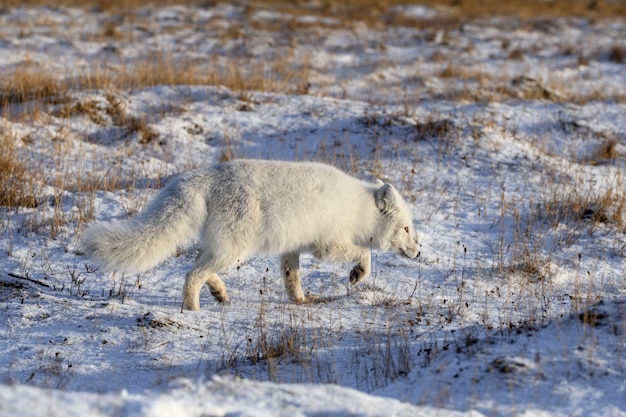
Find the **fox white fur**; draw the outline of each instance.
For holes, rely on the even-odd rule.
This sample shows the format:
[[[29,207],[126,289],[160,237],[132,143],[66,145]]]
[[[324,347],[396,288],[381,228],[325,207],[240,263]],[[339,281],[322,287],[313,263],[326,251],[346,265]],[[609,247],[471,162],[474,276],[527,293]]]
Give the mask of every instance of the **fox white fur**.
[[[193,268],[186,276],[183,291],[183,307],[190,310],[200,309],[199,292],[206,282],[217,301],[228,302],[225,284],[217,274],[255,254],[281,255],[282,271],[287,291],[292,301],[298,304],[307,301],[300,284],[299,254],[307,251],[319,259],[340,262],[356,262],[349,275],[350,283],[355,284],[369,276],[371,269],[371,249],[396,251],[410,258],[418,256],[409,208],[394,186],[379,181],[375,184],[358,180],[330,166],[324,164],[252,160],[236,160],[205,169],[189,171],[172,179],[145,210],[130,220],[95,224],[87,229],[82,238],[81,247],[85,254],[106,269],[136,273],[149,270],[174,253],[178,247],[200,235],[200,251]]]

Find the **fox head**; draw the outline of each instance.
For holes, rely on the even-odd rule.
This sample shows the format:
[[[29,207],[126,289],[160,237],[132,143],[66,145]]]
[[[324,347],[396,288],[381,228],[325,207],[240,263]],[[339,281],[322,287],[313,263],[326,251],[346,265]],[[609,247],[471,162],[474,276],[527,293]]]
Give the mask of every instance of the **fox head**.
[[[418,256],[418,251],[416,242],[414,236],[410,212],[404,200],[397,190],[390,184],[378,180],[380,187],[375,192],[374,196],[376,206],[380,212],[382,229],[381,231],[379,244],[381,250],[394,250],[410,258],[414,258]]]

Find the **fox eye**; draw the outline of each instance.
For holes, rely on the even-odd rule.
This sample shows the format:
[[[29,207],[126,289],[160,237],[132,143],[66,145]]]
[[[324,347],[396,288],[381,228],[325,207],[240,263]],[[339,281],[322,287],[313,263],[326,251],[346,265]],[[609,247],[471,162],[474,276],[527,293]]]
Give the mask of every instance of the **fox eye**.
[[[408,233],[409,233],[409,227],[408,226],[404,228],[405,232]]]

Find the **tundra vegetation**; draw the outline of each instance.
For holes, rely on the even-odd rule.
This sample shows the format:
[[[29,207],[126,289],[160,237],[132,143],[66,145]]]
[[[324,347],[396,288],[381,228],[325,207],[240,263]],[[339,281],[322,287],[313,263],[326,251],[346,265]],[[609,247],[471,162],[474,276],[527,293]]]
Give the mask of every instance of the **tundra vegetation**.
[[[127,390],[145,407],[158,397],[183,410],[193,404],[209,414],[214,403],[195,403],[194,392],[233,393],[226,388],[241,386],[254,398],[265,386],[236,380],[210,381],[216,375],[281,383],[330,383],[392,398],[413,404],[415,413],[435,409],[441,415],[475,412],[493,416],[541,412],[549,415],[624,414],[626,330],[626,184],[626,4],[622,1],[519,0],[405,1],[393,0],[208,2],[63,0],[55,3],[4,0],[0,2],[0,272],[0,394],[0,415],[22,415],[28,400],[45,405],[59,396],[67,404],[83,401],[101,412],[112,402],[121,416],[131,412],[106,394]],[[252,258],[225,274],[232,302],[225,307],[213,302],[207,288],[201,294],[203,309],[194,313],[180,311],[181,282],[197,253],[196,245],[185,247],[155,270],[138,275],[104,273],[75,252],[84,227],[95,220],[127,219],[135,215],[174,173],[237,158],[323,161],[366,180],[384,179],[396,185],[410,205],[421,254],[415,261],[374,251],[371,277],[357,286],[348,285],[350,266],[327,263],[302,256],[303,290],[318,301],[292,306],[283,288],[279,259]],[[300,410],[316,410],[319,405],[295,395],[290,404]],[[190,404],[177,404],[172,389]],[[103,396],[94,401],[78,390]],[[357,411],[379,415],[365,407]],[[238,397],[243,408],[249,398]]]

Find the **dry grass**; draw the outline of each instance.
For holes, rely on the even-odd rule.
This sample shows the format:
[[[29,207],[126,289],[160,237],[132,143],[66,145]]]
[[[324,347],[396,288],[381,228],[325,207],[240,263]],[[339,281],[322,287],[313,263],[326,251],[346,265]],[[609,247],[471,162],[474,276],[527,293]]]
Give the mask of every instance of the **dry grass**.
[[[282,11],[295,15],[315,15],[334,18],[343,21],[360,21],[376,27],[401,24],[443,28],[441,27],[457,25],[462,21],[495,16],[497,15],[530,19],[539,19],[576,16],[594,19],[613,18],[626,15],[626,4],[622,1],[611,1],[595,0],[583,1],[561,0],[546,1],[540,0],[511,0],[506,2],[497,0],[369,0],[324,0],[317,2],[298,0],[289,3],[282,0],[261,0],[245,6],[249,14],[255,8]],[[120,13],[155,3],[149,0],[127,0],[123,2],[109,2],[101,0],[63,0],[54,4],[68,6],[96,8],[114,13]],[[417,20],[389,11],[394,7],[408,4],[421,4],[450,12],[444,17],[426,20]],[[0,0],[0,6],[37,5],[48,5],[49,3],[39,0]],[[198,0],[187,1],[177,0],[166,0],[159,2],[160,5],[185,4],[203,5],[205,2]],[[218,0],[218,2],[231,3],[225,0]]]
[[[622,64],[626,62],[626,49],[624,46],[620,45],[614,45],[611,49],[609,55],[609,57],[612,62]]]
[[[27,61],[15,67],[12,73],[4,75],[0,81],[0,105],[3,109],[12,104],[22,104],[31,101],[58,102],[63,96],[67,92],[67,88],[57,75],[49,73],[39,68],[31,62]]]
[[[95,195],[99,191],[111,191],[123,188],[133,192],[133,179],[122,180],[121,173],[113,168],[107,175],[95,175],[79,162],[67,164],[69,149],[73,146],[72,141],[62,137],[63,133],[48,139],[54,150],[41,152],[43,160],[24,158],[24,154],[37,149],[40,139],[34,139],[29,135],[20,138],[11,133],[0,128],[0,206],[5,207],[2,215],[9,219],[16,213],[26,212],[14,226],[32,232],[41,232],[52,238],[56,238],[61,234],[72,235],[93,219]],[[151,131],[144,121],[119,115],[124,121],[126,128],[139,134],[139,141],[149,141]],[[43,172],[46,166],[55,166],[50,172]],[[92,108],[87,103],[86,108]]]
[[[34,170],[27,166],[18,156],[15,145],[15,138],[11,135],[5,132],[0,131],[0,206],[11,207],[20,207],[33,208],[38,205],[41,185],[39,180],[40,176],[39,170]]]
[[[547,184],[545,189],[534,196],[524,199],[501,201],[501,217],[499,221],[502,226],[500,245],[494,260],[500,259],[495,269],[503,273],[522,273],[537,279],[544,279],[550,272],[550,264],[556,252],[575,243],[583,235],[592,233],[600,227],[609,227],[626,232],[626,194],[620,177],[616,176],[604,191],[592,186],[553,183]]]
[[[175,60],[170,56],[162,54],[156,54],[137,60],[133,63],[114,69],[95,64],[87,74],[67,79],[62,78],[55,72],[43,70],[27,62],[19,66],[0,80],[0,106],[5,109],[29,102],[36,102],[40,109],[46,110],[48,106],[68,103],[68,94],[74,91],[97,90],[116,91],[146,88],[161,85],[220,85],[243,94],[249,91],[264,91],[291,94],[306,94],[309,87],[308,77],[309,71],[306,56],[302,63],[297,63],[291,52],[284,56],[278,56],[271,62],[262,62],[244,58],[228,58],[219,63],[211,63],[195,61],[189,59]],[[87,114],[96,123],[101,124],[95,103],[91,102],[83,102],[64,107],[58,114],[63,117],[69,117],[77,113]],[[138,121],[126,120],[129,124],[137,124]],[[111,108],[115,113],[114,102]]]
[[[619,143],[619,139],[614,137],[607,137],[597,148],[597,149],[583,161],[589,163],[593,165],[605,163],[609,163],[615,160],[618,156],[617,149],[616,149]]]

